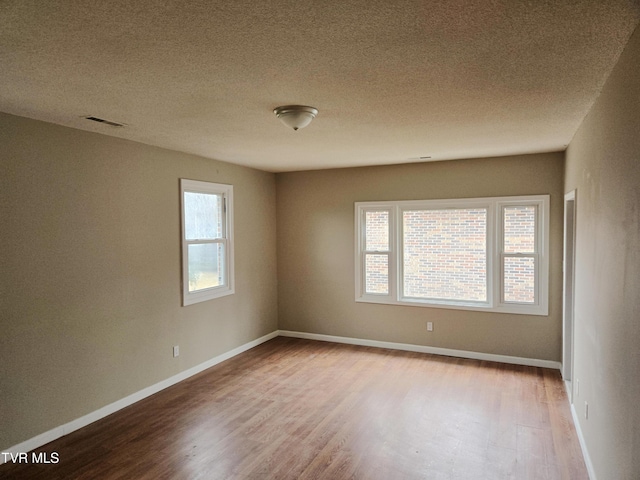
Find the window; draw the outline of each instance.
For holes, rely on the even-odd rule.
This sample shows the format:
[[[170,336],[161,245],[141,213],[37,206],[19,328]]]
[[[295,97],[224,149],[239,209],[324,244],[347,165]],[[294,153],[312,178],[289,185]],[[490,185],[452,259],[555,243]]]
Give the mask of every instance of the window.
[[[482,198],[472,199],[356,203],[356,301],[362,302],[426,306],[540,315],[548,315],[548,237],[549,195],[538,196]]]
[[[233,280],[233,187],[228,185],[181,179],[182,217],[182,251],[183,305],[188,305],[234,293]]]

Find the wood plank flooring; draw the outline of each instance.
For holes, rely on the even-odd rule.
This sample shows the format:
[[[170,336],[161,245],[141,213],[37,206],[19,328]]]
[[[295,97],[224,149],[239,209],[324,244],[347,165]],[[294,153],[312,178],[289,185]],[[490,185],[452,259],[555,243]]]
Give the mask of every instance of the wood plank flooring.
[[[44,465],[1,464],[0,478],[35,479],[376,479],[386,480],[409,479],[519,480],[588,479],[562,380],[555,370],[279,337],[43,447],[37,452],[58,453],[60,463]]]

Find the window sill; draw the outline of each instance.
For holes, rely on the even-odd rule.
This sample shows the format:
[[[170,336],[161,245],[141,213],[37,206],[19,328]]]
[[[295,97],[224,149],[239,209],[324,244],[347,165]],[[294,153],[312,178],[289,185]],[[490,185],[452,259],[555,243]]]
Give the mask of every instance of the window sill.
[[[364,296],[355,299],[356,303],[368,303],[412,307],[420,307],[446,309],[498,313],[527,315],[542,316],[548,316],[548,309],[538,305],[501,304],[494,306],[487,303],[455,302],[431,301],[426,301],[415,299],[394,300],[387,297]]]
[[[183,302],[183,306],[186,306],[210,300],[233,294],[234,294],[235,290],[231,288],[227,287],[218,287],[186,294],[184,296]]]

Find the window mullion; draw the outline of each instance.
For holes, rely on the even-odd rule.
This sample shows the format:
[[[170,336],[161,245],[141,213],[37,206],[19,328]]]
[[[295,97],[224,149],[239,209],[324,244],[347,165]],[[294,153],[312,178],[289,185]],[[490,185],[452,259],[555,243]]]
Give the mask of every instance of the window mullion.
[[[389,248],[390,252],[389,263],[389,296],[395,301],[399,301],[398,288],[398,283],[399,279],[398,270],[399,257],[398,244],[399,227],[398,222],[398,207],[394,206],[389,209]]]
[[[404,280],[405,276],[405,247],[404,234],[405,236],[404,227],[404,208],[397,206],[395,210],[396,214],[396,226],[395,237],[397,252],[395,256],[397,260],[395,271],[396,275],[395,282],[396,291],[395,292],[395,298],[399,301],[403,301],[405,297],[405,284]]]
[[[536,253],[522,253],[518,252],[510,253],[503,252],[500,254],[504,257],[523,258],[527,258],[529,257],[534,258],[540,256]]]
[[[502,286],[501,277],[501,269],[497,262],[501,262],[500,258],[501,244],[501,223],[499,220],[499,205],[487,205],[486,244],[486,250],[487,254],[486,263],[487,287],[487,299],[490,308],[495,308],[501,301],[501,290]]]
[[[226,239],[224,238],[218,238],[214,239],[202,239],[184,240],[185,244],[190,245],[208,244],[215,243],[226,243]]]

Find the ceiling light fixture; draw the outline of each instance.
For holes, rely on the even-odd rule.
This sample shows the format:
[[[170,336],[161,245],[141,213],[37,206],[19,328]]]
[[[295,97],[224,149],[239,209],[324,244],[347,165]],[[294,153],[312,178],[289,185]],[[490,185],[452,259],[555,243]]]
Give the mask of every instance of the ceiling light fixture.
[[[316,116],[319,112],[315,107],[296,105],[288,105],[286,106],[281,106],[274,109],[275,115],[287,126],[294,129],[296,131],[307,126]]]

